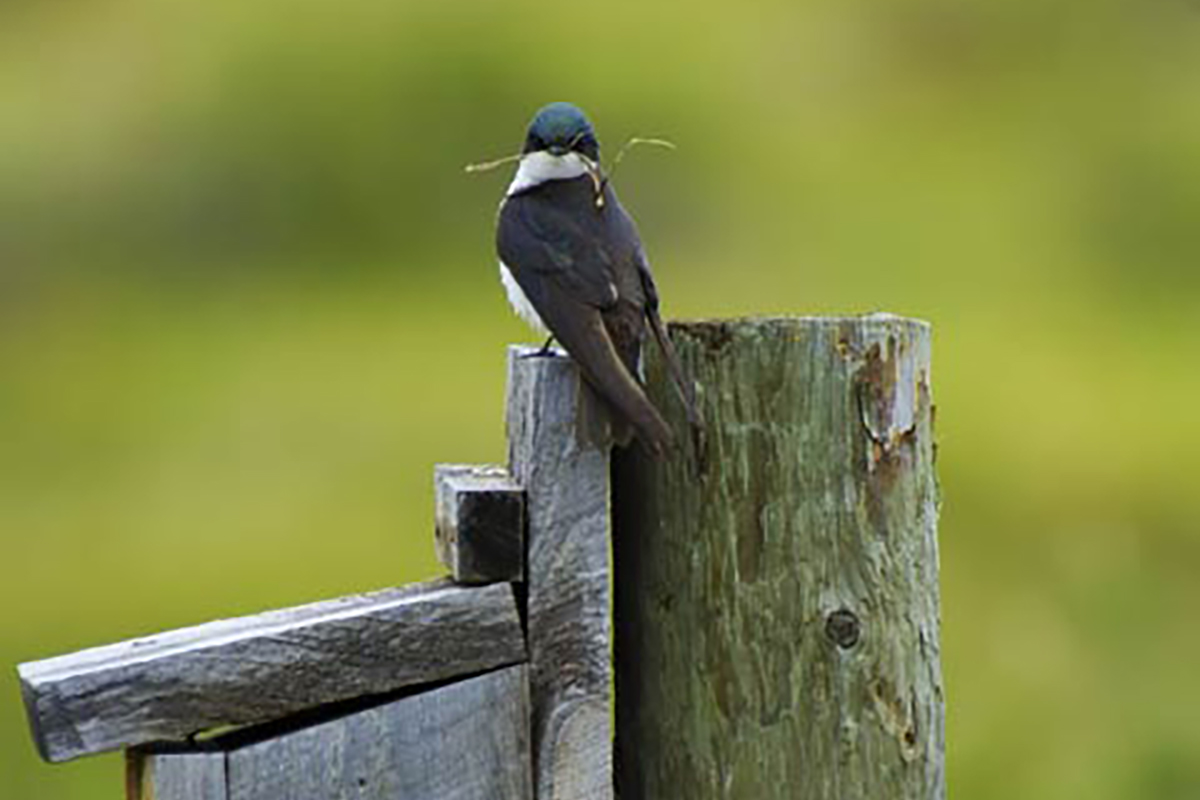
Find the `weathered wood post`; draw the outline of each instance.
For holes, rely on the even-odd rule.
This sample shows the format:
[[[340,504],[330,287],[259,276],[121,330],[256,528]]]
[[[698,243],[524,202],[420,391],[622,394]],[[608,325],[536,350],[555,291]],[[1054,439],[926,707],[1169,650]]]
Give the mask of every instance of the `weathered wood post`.
[[[619,456],[614,468],[618,785],[621,800],[804,798],[938,800],[944,797],[944,701],[939,659],[937,512],[930,384],[930,329],[926,323],[884,315],[839,319],[767,319],[674,324],[671,334],[687,369],[699,384],[707,437],[701,452],[655,464],[633,450]],[[655,401],[682,431],[685,423],[652,351],[647,376]]]
[[[515,347],[509,349],[507,420],[511,474],[526,491],[527,547],[527,620],[531,689],[535,795],[538,800],[606,800],[613,796],[611,702],[612,687],[609,576],[609,452],[587,444],[577,434],[580,379],[575,363],[563,355],[529,357],[536,349]]]

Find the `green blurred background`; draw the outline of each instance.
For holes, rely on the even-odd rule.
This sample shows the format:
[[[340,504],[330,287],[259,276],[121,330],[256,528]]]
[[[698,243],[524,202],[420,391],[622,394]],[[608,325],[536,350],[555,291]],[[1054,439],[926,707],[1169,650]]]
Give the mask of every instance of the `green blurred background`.
[[[669,316],[892,311],[932,320],[944,506],[941,531],[950,790],[960,798],[1194,798],[1200,796],[1200,491],[1200,377],[1200,5],[1184,0],[782,0],[766,3],[575,3],[92,0],[89,4],[6,0],[0,21],[0,796],[46,800],[119,796],[122,762],[114,755],[53,767],[38,762],[25,728],[14,664],[175,626],[425,578],[438,573],[431,549],[431,466],[438,461],[503,461],[503,345],[530,338],[504,302],[491,249],[493,215],[511,170],[465,176],[462,165],[512,152],[541,103],[570,98],[589,111],[610,154],[630,135],[669,136],[679,151],[632,150],[616,179],[647,240]]]

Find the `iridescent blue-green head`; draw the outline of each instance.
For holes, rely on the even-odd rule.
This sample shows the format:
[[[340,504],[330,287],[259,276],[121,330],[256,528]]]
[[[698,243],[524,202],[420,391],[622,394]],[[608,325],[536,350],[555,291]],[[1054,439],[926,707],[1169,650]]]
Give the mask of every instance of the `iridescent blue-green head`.
[[[530,124],[523,149],[524,154],[546,151],[555,156],[562,156],[570,152],[578,152],[594,162],[599,161],[599,145],[590,121],[578,107],[568,102],[556,102],[545,106],[537,112]]]

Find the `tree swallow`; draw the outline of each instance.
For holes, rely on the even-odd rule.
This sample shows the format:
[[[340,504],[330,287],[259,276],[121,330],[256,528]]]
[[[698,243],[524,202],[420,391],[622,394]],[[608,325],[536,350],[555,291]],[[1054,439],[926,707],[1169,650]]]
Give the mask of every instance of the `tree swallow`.
[[[502,281],[515,312],[536,329],[558,341],[579,366],[583,378],[607,408],[614,442],[626,446],[634,433],[655,456],[661,456],[673,445],[674,433],[645,393],[640,380],[640,360],[647,324],[662,351],[695,431],[698,425],[692,384],[686,379],[659,317],[657,290],[634,222],[622,207],[599,165],[599,145],[592,126],[579,107],[560,101],[538,110],[528,129],[517,172],[507,190],[499,212],[496,239]]]

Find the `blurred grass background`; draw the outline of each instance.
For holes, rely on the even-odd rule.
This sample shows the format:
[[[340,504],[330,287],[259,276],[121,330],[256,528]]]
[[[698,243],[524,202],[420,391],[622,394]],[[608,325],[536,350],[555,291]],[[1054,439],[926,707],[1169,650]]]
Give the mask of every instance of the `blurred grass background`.
[[[951,793],[959,798],[1192,798],[1200,796],[1200,635],[1200,468],[1200,377],[1200,6],[1186,0],[798,0],[549,6],[543,3],[96,0],[82,4],[8,0],[0,9],[0,795],[44,800],[115,797],[122,784],[116,755],[53,767],[38,762],[26,732],[14,664],[161,629],[434,576],[430,473],[434,461],[503,461],[503,344],[530,337],[509,312],[496,279],[491,223],[509,173],[464,176],[462,165],[514,151],[532,112],[547,100],[572,99],[589,111],[610,154],[630,135],[668,136],[679,151],[633,150],[617,176],[624,200],[640,221],[670,316],[894,311],[933,321],[941,469],[944,645]]]

